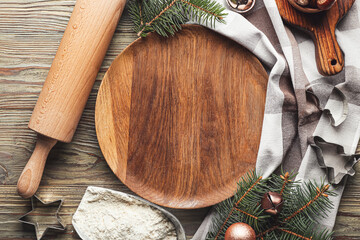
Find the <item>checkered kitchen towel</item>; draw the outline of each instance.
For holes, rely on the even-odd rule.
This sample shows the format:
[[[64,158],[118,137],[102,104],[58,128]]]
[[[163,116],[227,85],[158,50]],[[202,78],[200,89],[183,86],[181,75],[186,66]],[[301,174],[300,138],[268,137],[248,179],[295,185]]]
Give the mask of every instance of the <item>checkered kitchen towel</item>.
[[[266,178],[281,166],[288,171],[299,171],[297,179],[319,181],[324,178],[336,187],[335,191],[340,195],[332,198],[335,208],[321,223],[329,229],[333,228],[339,204],[347,176],[354,174],[353,166],[357,160],[355,153],[359,139],[360,103],[360,2],[355,2],[351,10],[338,25],[336,33],[339,44],[345,55],[345,67],[343,71],[335,76],[325,77],[318,73],[315,60],[315,48],[311,38],[302,32],[284,25],[276,6],[275,0],[257,0],[255,8],[244,17],[236,13],[230,11],[226,19],[227,24],[217,24],[214,30],[234,40],[247,48],[260,59],[269,72],[267,96],[261,141],[257,162],[257,172]],[[212,212],[210,212],[195,235],[194,240],[204,240],[211,224]],[[225,5],[225,0],[217,0]]]

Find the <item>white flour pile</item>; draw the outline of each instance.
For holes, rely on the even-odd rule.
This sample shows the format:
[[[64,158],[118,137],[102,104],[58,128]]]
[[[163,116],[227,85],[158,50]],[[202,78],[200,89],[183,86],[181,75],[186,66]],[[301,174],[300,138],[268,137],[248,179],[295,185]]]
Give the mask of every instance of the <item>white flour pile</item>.
[[[123,193],[97,187],[88,187],[84,196],[76,212],[73,217],[73,224],[80,237],[85,240],[118,240],[122,239],[131,240],[177,240],[175,227],[171,221],[159,210],[137,199],[130,197]]]

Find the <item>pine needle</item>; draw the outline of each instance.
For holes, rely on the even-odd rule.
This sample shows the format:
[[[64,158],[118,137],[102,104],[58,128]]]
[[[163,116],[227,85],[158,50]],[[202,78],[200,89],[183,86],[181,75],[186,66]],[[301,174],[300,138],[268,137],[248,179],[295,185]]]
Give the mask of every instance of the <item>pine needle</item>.
[[[238,182],[238,189],[233,197],[218,204],[211,228],[207,235],[207,239],[218,240],[224,239],[225,233],[228,227],[237,222],[247,223],[256,231],[257,239],[268,240],[330,240],[333,234],[325,229],[319,229],[318,224],[318,219],[326,217],[329,210],[334,207],[328,197],[336,194],[328,190],[330,186],[322,184],[318,185],[313,182],[302,183],[293,181],[295,174],[284,173],[279,176],[274,174],[270,177],[266,179],[261,179],[253,170]],[[279,193],[283,196],[284,202],[283,208],[279,215],[272,216],[263,211],[260,203],[263,197],[266,192],[275,192]]]
[[[174,35],[177,31],[181,29],[181,25],[191,20],[192,21],[207,25],[214,26],[216,21],[219,22],[224,23],[224,17],[227,13],[224,13],[225,8],[220,4],[213,0],[130,0],[129,5],[129,10],[130,16],[134,24],[134,31],[137,32],[138,36],[145,37],[150,32],[156,32],[160,35],[166,37],[170,35]]]

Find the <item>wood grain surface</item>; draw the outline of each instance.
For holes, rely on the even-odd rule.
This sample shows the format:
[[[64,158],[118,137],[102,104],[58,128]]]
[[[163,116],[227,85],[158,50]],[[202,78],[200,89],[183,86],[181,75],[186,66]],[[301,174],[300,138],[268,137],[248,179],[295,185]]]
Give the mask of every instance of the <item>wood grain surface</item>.
[[[259,60],[246,49],[214,32],[203,27],[187,25],[181,33],[171,38],[164,38],[154,33],[143,39],[139,39],[129,46],[115,59],[103,80],[99,90],[95,113],[97,135],[101,149],[112,170],[130,189],[146,199],[163,206],[175,208],[199,208],[213,205],[232,196],[237,187],[238,180],[251,169],[254,169],[260,140],[264,110],[268,75]]]
[[[84,109],[97,75],[102,63],[124,8],[126,0],[113,0],[109,1],[97,0],[78,0],[74,8],[53,61],[39,97],[33,111],[28,127],[40,134],[37,142],[35,150],[28,163],[25,167],[18,181],[18,192],[23,198],[28,198],[34,195],[38,188],[47,156],[43,152],[36,152],[42,149],[47,149],[47,154],[56,143],[56,140],[64,142],[70,142],[72,138]]]
[[[31,209],[29,200],[22,199],[16,192],[16,182],[32,151],[36,140],[36,134],[26,127],[38,97],[75,4],[75,0],[8,0],[0,2],[0,239],[4,240],[27,239],[35,239],[34,230],[16,221],[18,218]],[[88,185],[100,186],[131,193],[129,189],[121,183],[111,171],[101,153],[96,139],[94,115],[96,95],[102,78],[107,69],[118,54],[129,44],[136,39],[136,34],[132,32],[128,13],[125,11],[116,31],[85,108],[72,142],[68,144],[58,143],[50,154],[46,167],[46,172],[42,180],[38,193],[41,198],[48,201],[64,198],[64,204],[59,213],[68,227],[65,233],[50,232],[44,239],[79,239],[71,225],[71,219]],[[356,174],[349,182],[344,194],[339,211],[335,228],[336,240],[360,240],[360,175]],[[204,208],[195,210],[169,210],[180,219],[186,230],[189,239],[194,233],[209,209]],[[355,168],[360,172],[360,164]]]
[[[48,156],[51,150],[56,144],[57,140],[38,134],[36,144],[33,152],[30,158],[24,168],[20,176],[17,184],[17,188],[18,194],[24,198],[29,198],[33,196],[36,192],[41,181],[41,180],[46,162]]]
[[[78,0],[75,6],[50,69],[29,123],[29,128],[45,136],[64,142],[70,142],[72,138],[77,126],[103,60],[125,5],[126,0],[113,0],[109,1],[97,0]]]
[[[279,11],[283,19],[287,22],[308,32],[314,40],[316,50],[316,60],[319,73],[326,75],[334,75],[342,71],[344,64],[344,57],[336,39],[335,30],[337,24],[351,7],[355,0],[337,0],[333,7],[329,10],[318,13],[304,13],[297,10],[291,6],[288,0],[276,0]]]

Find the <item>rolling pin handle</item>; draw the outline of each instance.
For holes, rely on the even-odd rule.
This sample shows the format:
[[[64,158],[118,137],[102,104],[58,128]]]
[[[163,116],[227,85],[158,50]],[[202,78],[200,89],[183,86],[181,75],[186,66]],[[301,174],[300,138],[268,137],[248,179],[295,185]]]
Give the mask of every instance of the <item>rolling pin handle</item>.
[[[22,172],[17,184],[17,189],[20,196],[24,198],[29,198],[35,194],[39,186],[42,176],[47,158],[50,151],[57,142],[57,140],[45,136],[38,133],[38,139],[34,151],[24,169]]]

